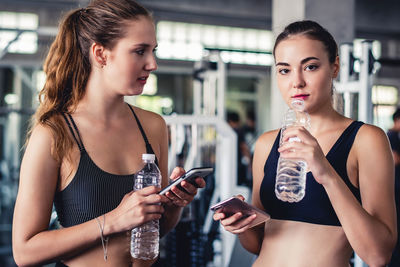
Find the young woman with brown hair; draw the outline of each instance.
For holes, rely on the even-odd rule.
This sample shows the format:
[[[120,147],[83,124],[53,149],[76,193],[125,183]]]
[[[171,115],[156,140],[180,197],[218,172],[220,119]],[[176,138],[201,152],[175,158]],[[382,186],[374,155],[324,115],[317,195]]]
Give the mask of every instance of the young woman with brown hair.
[[[253,162],[253,185],[252,204],[272,215],[270,220],[261,227],[249,229],[249,224],[255,217],[240,219],[242,215],[238,213],[228,218],[221,212],[214,213],[214,219],[219,220],[226,230],[238,235],[241,243],[249,251],[259,255],[253,266],[301,266],[348,267],[353,250],[370,266],[383,266],[389,262],[397,237],[394,197],[394,166],[389,144],[385,133],[377,127],[347,118],[335,111],[332,98],[333,82],[339,71],[339,61],[337,45],[330,33],[314,21],[300,21],[289,24],[277,38],[274,49],[277,83],[284,100],[289,105],[293,99],[302,99],[311,119],[311,131],[299,126],[287,128],[283,133],[283,145],[279,148],[280,130],[269,131],[260,136],[256,144]],[[299,202],[295,203],[281,202],[274,193],[277,164],[279,156],[288,159],[302,159],[308,164],[305,197]],[[287,142],[290,138],[298,137],[301,142]]]
[[[162,176],[162,188],[168,184],[167,167],[168,158],[167,127],[160,115],[124,103],[124,96],[141,94],[149,74],[157,68],[154,52],[157,46],[154,23],[148,11],[132,0],[94,0],[85,8],[74,10],[67,14],[51,47],[44,65],[47,80],[39,96],[40,104],[36,112],[21,167],[19,190],[15,207],[13,226],[13,253],[17,265],[39,265],[47,262],[58,261],[58,265],[79,266],[149,266],[153,261],[141,261],[130,258],[130,230],[154,219],[160,219],[160,230],[163,235],[177,224],[182,207],[192,201],[198,189],[189,183],[181,182],[185,192],[175,188],[165,196],[157,195],[160,189],[153,186],[133,192],[134,175],[142,166],[141,156],[145,153],[155,153]],[[54,202],[61,228],[56,230],[47,230]],[[170,177],[174,179],[185,171],[177,167]],[[198,187],[205,187],[205,182],[201,177],[196,180]]]

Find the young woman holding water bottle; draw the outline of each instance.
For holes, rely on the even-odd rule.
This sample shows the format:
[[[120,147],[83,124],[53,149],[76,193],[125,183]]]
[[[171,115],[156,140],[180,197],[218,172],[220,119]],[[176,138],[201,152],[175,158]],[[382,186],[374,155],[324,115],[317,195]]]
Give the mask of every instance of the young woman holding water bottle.
[[[183,191],[175,187],[165,196],[158,195],[160,188],[153,186],[134,191],[134,173],[142,168],[142,154],[154,154],[162,175],[161,187],[168,185],[167,167],[168,155],[167,126],[160,115],[124,103],[124,96],[141,94],[149,74],[157,68],[154,52],[157,46],[154,23],[148,11],[132,0],[94,0],[85,8],[74,10],[67,14],[51,47],[44,65],[47,80],[39,96],[40,104],[35,115],[21,167],[19,190],[15,207],[13,226],[13,254],[17,265],[40,265],[56,261],[58,266],[150,266],[155,260],[148,261],[132,259],[130,253],[131,230],[147,222],[160,219],[160,230],[163,235],[177,224],[183,207],[192,201],[197,192],[196,186],[182,181]],[[54,202],[61,228],[54,230],[48,229]],[[176,168],[169,178],[175,179],[185,171],[181,168]],[[205,181],[198,177],[196,181],[198,187],[205,187]]]
[[[255,219],[255,215],[241,219],[241,212],[227,218],[222,212],[216,212],[213,219],[221,221],[222,226],[228,231],[237,235],[245,249],[259,256],[252,266],[320,266],[329,267],[348,266],[353,250],[370,266],[383,266],[389,262],[396,240],[396,226],[394,196],[394,166],[389,144],[385,133],[377,127],[352,120],[341,115],[333,108],[333,80],[337,77],[339,70],[338,48],[331,34],[314,21],[299,21],[291,24],[277,37],[273,52],[275,59],[277,82],[283,98],[289,106],[293,99],[304,100],[304,110],[309,114],[311,127],[309,131],[301,126],[288,127],[283,133],[281,146],[279,148],[280,130],[269,131],[260,136],[256,145],[253,163],[253,185],[252,204],[270,214],[272,218],[260,227],[249,228],[250,222]],[[278,157],[305,161],[308,167],[305,195],[299,202],[283,202],[275,196],[275,181]],[[298,138],[297,142],[287,142],[292,138]]]

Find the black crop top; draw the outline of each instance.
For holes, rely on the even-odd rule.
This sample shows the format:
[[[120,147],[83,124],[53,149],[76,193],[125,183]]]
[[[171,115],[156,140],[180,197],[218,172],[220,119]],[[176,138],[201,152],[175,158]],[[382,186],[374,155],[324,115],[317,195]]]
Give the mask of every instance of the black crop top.
[[[94,163],[86,151],[83,144],[77,127],[71,115],[69,114],[63,114],[65,120],[80,150],[80,161],[75,175],[73,179],[67,187],[61,191],[55,193],[54,203],[60,224],[64,227],[67,227],[83,223],[110,211],[118,206],[125,194],[133,190],[134,182],[134,174],[124,175],[117,175],[105,172]],[[132,108],[128,105],[132,112],[136,120],[146,145],[146,153],[154,154],[153,150],[147,138],[138,118]]]
[[[332,206],[328,196],[322,185],[316,182],[311,172],[307,172],[306,183],[306,193],[304,197],[301,201],[294,203],[280,201],[275,194],[275,183],[276,171],[279,154],[277,150],[279,145],[280,133],[279,133],[273,145],[264,167],[264,176],[260,190],[260,198],[266,212],[270,214],[273,219],[298,221],[316,224],[337,226],[341,226],[338,218]],[[337,173],[343,180],[356,198],[361,204],[360,190],[352,185],[348,177],[346,166],[348,156],[356,135],[363,122],[353,121],[345,130],[328,153],[326,157]]]

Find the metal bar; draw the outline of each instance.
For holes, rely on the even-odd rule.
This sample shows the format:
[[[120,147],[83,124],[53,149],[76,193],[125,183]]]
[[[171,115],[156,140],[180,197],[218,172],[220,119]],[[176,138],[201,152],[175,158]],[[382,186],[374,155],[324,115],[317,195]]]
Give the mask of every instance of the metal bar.
[[[261,54],[267,54],[271,55],[273,53],[269,51],[250,50],[232,49],[218,48],[208,47],[204,47],[205,50],[214,51],[223,52],[221,51],[232,52],[250,53]]]
[[[10,40],[4,48],[4,49],[0,51],[0,61],[8,52],[8,50],[12,43],[16,42],[19,38],[22,33],[22,31],[17,31],[16,34],[15,38],[12,40]]]
[[[362,41],[362,50],[361,65],[359,79],[360,83],[359,92],[359,105],[358,112],[359,110],[358,118],[362,121],[368,123],[372,123],[373,121],[372,99],[371,95],[372,89],[372,81],[369,69],[370,63],[371,65],[370,58],[370,53],[372,49],[372,41]]]
[[[36,29],[24,29],[8,28],[0,27],[0,32],[3,31],[10,31],[15,32],[15,31],[23,33],[26,32],[31,32],[36,33],[41,36],[56,36],[58,32],[58,28],[56,27],[43,27],[43,26]]]
[[[339,81],[341,82],[336,82],[335,85],[336,92],[341,93],[347,92],[352,93],[359,93],[360,83],[359,81],[353,81],[345,82]]]
[[[220,53],[218,53],[217,75],[217,108],[216,112],[217,116],[223,120],[225,120],[225,103],[226,83],[226,65],[223,61],[221,57]]]

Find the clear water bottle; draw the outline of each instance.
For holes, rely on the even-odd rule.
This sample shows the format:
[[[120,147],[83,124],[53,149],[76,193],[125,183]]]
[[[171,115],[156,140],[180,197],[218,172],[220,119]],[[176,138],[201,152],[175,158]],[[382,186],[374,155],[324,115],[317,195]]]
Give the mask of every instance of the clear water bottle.
[[[154,220],[132,229],[131,236],[131,246],[130,248],[132,257],[139,259],[148,260],[153,259],[157,257],[159,252],[159,220]],[[155,154],[143,154],[142,158],[144,166],[135,176],[134,190],[139,190],[145,187],[150,186],[161,186],[161,174],[159,169],[155,163]]]
[[[288,202],[299,202],[305,195],[307,164],[304,160],[286,159],[280,157],[278,161],[276,178],[275,193],[278,199]],[[299,99],[292,100],[291,106],[285,114],[281,131],[280,145],[282,145],[282,134],[287,127],[292,126],[302,126],[309,130],[310,128],[310,117],[304,110],[304,101]],[[300,141],[297,137],[289,138],[289,142]]]

